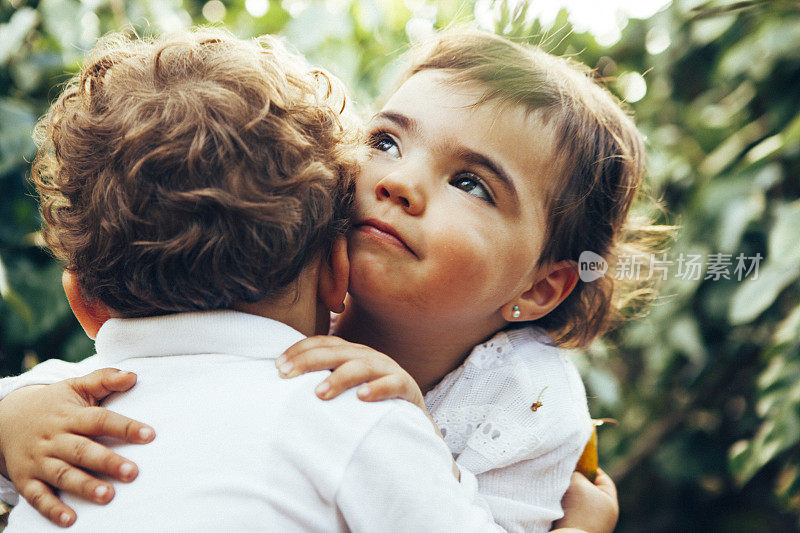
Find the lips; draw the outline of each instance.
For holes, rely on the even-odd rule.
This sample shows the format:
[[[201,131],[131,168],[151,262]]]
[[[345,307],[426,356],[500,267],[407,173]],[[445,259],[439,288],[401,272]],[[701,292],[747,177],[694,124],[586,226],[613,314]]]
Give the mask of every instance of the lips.
[[[373,239],[405,250],[416,256],[416,254],[406,243],[394,227],[377,219],[368,219],[355,225],[355,230]]]

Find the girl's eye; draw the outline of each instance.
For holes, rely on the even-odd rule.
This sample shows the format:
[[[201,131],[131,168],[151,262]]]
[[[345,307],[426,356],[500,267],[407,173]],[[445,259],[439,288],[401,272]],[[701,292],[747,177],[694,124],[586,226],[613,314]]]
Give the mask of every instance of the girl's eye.
[[[387,153],[397,158],[400,155],[397,143],[393,137],[387,133],[378,131],[370,134],[367,143],[374,149]]]
[[[487,188],[483,183],[481,179],[473,174],[467,173],[458,175],[449,183],[453,186],[469,194],[473,195],[494,206],[495,203]]]

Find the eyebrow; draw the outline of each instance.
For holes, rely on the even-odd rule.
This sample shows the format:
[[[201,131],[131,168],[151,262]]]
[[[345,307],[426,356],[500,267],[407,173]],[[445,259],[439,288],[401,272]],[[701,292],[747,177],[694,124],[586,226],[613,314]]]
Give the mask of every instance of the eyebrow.
[[[516,200],[518,196],[516,189],[512,180],[500,164],[483,154],[456,145],[455,153],[456,157],[460,158],[470,164],[483,167],[487,169],[492,173],[497,176],[501,184],[512,197]]]
[[[453,142],[448,142],[445,146],[447,150],[452,152],[454,156],[470,164],[486,168],[498,178],[501,184],[512,197],[516,201],[519,197],[513,181],[504,169],[502,165],[485,155],[466,148]],[[419,121],[401,113],[390,111],[383,111],[375,114],[374,119],[381,119],[389,121],[395,124],[402,129],[410,132],[416,135],[421,135],[421,129]]]
[[[381,111],[374,116],[374,119],[383,119],[394,123],[400,128],[416,134],[421,134],[421,129],[418,121],[401,113],[388,111]]]

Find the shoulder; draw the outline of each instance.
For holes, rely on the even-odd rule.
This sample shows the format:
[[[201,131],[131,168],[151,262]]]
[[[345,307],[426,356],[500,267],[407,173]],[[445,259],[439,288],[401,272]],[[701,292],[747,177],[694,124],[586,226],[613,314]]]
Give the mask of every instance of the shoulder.
[[[529,400],[527,420],[532,423],[532,429],[537,427],[540,438],[540,446],[545,450],[552,450],[561,447],[574,447],[581,451],[591,432],[592,425],[589,413],[585,388],[579,373],[572,361],[570,351],[559,347],[552,342],[546,334],[537,328],[525,328],[508,332],[507,336],[519,374],[517,381],[521,393],[526,394]]]
[[[580,411],[586,408],[586,395],[579,373],[572,362],[568,351],[558,347],[538,328],[529,327],[500,332],[489,340],[475,347],[461,366],[446,376],[425,398],[430,411],[468,405],[490,405],[494,407],[527,405],[528,409],[538,401],[544,402],[548,398],[558,399],[552,407],[577,407]],[[535,407],[532,412],[539,411]]]
[[[591,426],[584,387],[567,351],[556,346],[537,328],[528,327],[499,333],[487,342],[476,347],[461,367],[446,377],[440,385],[426,397],[432,415],[442,429],[454,454],[469,450],[485,457],[485,468],[495,468],[536,457],[565,446],[582,448],[590,434]]]
[[[268,451],[260,457],[266,462],[281,462],[289,470],[298,471],[313,480],[313,484],[322,498],[332,502],[348,472],[353,472],[354,458],[363,457],[365,450],[382,450],[383,459],[397,452],[396,447],[414,441],[413,427],[425,428],[435,436],[430,423],[421,410],[407,402],[395,399],[378,402],[365,402],[358,399],[354,390],[347,390],[337,397],[326,401],[319,399],[313,390],[330,372],[313,372],[289,379],[280,378],[272,371],[274,364],[265,369],[266,379],[255,371],[249,376],[239,380],[236,390],[223,400],[229,407],[220,411],[230,413],[232,418],[249,420],[245,426],[237,426],[244,436],[239,441],[240,446],[247,443],[254,448]],[[227,425],[229,432],[232,425],[230,421]]]
[[[525,376],[523,386],[538,388],[545,391],[543,397],[552,387],[565,406],[583,408],[586,404],[586,395],[584,386],[579,373],[572,361],[570,351],[559,347],[540,329],[532,327],[528,327],[505,332],[505,337],[510,353],[509,358],[513,363],[514,367]]]
[[[376,402],[365,402],[357,398],[355,390],[351,389],[328,401],[317,400],[318,404],[308,412],[308,416],[297,420],[297,441],[307,443],[311,453],[307,455],[308,463],[320,464],[317,480],[319,490],[330,498],[345,487],[347,479],[354,478],[360,481],[355,485],[363,485],[363,479],[371,476],[377,479],[401,479],[390,474],[399,468],[406,473],[402,479],[421,465],[436,465],[447,473],[450,455],[444,444],[436,434],[430,421],[419,408],[404,400],[392,399]],[[378,480],[371,490],[378,490]]]
[[[76,363],[55,359],[51,359],[38,364],[30,370],[17,376],[7,377],[0,379],[0,398],[3,398],[12,392],[26,386],[51,384],[63,380],[82,376],[103,367],[102,362],[94,355]]]
[[[282,412],[281,416],[299,439],[302,435],[303,440],[316,439],[319,445],[346,456],[359,446],[367,436],[400,420],[408,419],[418,424],[430,426],[430,422],[421,410],[408,402],[398,399],[391,399],[378,402],[366,402],[359,399],[353,388],[332,399],[323,401],[316,396],[314,389],[329,372],[314,372],[288,380],[291,388],[280,408]]]

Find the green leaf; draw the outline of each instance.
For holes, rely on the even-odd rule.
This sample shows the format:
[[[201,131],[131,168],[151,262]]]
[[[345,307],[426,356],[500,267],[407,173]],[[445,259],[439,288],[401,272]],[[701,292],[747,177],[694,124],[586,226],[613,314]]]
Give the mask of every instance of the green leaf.
[[[707,352],[698,327],[697,321],[687,316],[676,317],[669,328],[667,336],[670,346],[681,352],[696,366],[701,366],[707,357]]]
[[[731,135],[723,142],[718,145],[700,164],[699,169],[701,173],[709,176],[713,176],[719,174],[727,168],[742,155],[750,144],[759,140],[767,133],[767,120],[763,117],[749,123]]]
[[[800,225],[800,200],[791,203],[778,205],[775,211],[775,221],[769,235],[767,260],[760,269],[758,276],[743,280],[741,285],[733,296],[729,310],[729,320],[733,325],[745,324],[755,319],[772,304],[783,289],[800,277],[800,248],[797,244],[797,229]]]
[[[736,16],[732,14],[700,19],[695,21],[692,26],[691,33],[693,41],[700,45],[705,45],[717,39],[730,29],[736,20]]]
[[[743,198],[733,199],[723,212],[718,227],[719,234],[718,238],[719,248],[721,252],[733,252],[739,244],[742,236],[749,223],[759,218],[763,214],[766,204],[764,194],[756,193]]]
[[[748,278],[742,281],[740,286],[734,294],[729,307],[729,320],[732,325],[739,325],[748,323],[756,318],[772,304],[783,289],[800,276],[800,268],[788,269],[771,262],[761,267],[757,278]]]
[[[37,268],[27,261],[16,261],[8,272],[9,282],[15,291],[30,309],[33,320],[28,320],[25,314],[13,314],[5,316],[2,326],[6,341],[19,344],[29,344],[44,335],[51,332],[71,314],[60,280],[63,269],[60,265],[53,263]]]
[[[34,9],[27,7],[22,7],[14,12],[7,23],[0,25],[0,42],[4,43],[0,50],[0,66],[5,65],[13,54],[20,48],[24,40],[33,28],[38,24],[39,18],[38,14]]]
[[[144,4],[148,18],[160,32],[172,32],[189,27],[191,24],[191,19],[188,14],[180,7],[180,3],[173,0],[145,0]]]
[[[800,492],[800,468],[795,460],[795,464],[788,464],[781,472],[778,477],[778,482],[776,488],[776,492],[780,498],[784,500],[785,505],[793,508],[796,513],[798,501],[792,497]]]
[[[732,447],[730,453],[730,465],[739,485],[744,484],[764,466],[788,449],[796,447],[800,439],[800,338],[794,337],[791,341],[771,346],[763,356],[770,362],[757,379],[760,395],[757,407],[757,412],[763,421],[754,437],[748,441],[739,442]],[[795,316],[791,321],[795,323],[798,319]],[[790,325],[785,322],[787,329]]]
[[[32,310],[18,294],[12,289],[8,281],[5,265],[0,257],[0,296],[6,303],[26,324],[31,325],[34,319]]]
[[[719,76],[724,79],[731,79],[742,75],[746,75],[755,80],[761,80],[769,75],[775,62],[779,60],[800,55],[800,25],[796,16],[786,16],[767,20],[754,32],[747,34],[726,52],[719,64]]]
[[[14,167],[25,164],[25,157],[29,156],[34,152],[35,147],[31,136],[35,122],[35,116],[29,103],[7,98],[0,98],[0,177]]]
[[[792,310],[784,320],[780,322],[773,336],[773,344],[779,344],[800,340],[800,304]]]
[[[746,163],[753,164],[784,152],[795,149],[800,143],[800,114],[798,114],[786,127],[783,131],[765,139],[749,150],[745,156]]]
[[[800,199],[791,203],[781,204],[776,207],[774,215],[776,220],[769,234],[768,250],[769,258],[777,264],[790,268],[800,264],[800,248],[797,244],[797,233],[800,226]]]
[[[81,54],[81,27],[80,23],[81,3],[75,0],[42,0],[39,5],[40,12],[42,13],[43,25],[46,31],[57,39],[63,52],[69,61]]]
[[[606,369],[593,366],[588,368],[584,377],[587,382],[587,386],[593,395],[597,397],[603,404],[612,407],[618,405],[620,398],[619,386],[614,376]]]
[[[78,362],[91,355],[94,353],[94,342],[81,330],[74,332],[64,344],[64,348],[60,358],[72,362]]]
[[[760,427],[753,440],[742,446],[734,446],[730,454],[730,466],[739,485],[744,485],[763,467],[783,452],[795,446],[800,440],[800,418],[798,414],[797,405],[780,405]]]

